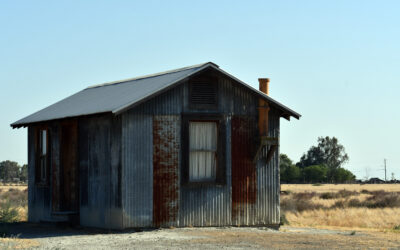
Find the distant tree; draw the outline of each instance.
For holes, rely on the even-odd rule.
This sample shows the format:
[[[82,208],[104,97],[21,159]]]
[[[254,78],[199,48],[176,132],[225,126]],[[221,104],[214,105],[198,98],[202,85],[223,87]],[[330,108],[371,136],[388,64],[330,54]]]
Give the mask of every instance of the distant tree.
[[[28,178],[28,166],[29,165],[25,164],[21,167],[19,177],[21,181],[26,182],[27,182]]]
[[[296,183],[300,181],[301,179],[301,171],[299,167],[295,165],[290,165],[292,166],[289,166],[281,172],[281,181],[283,181],[287,183]]]
[[[313,166],[309,166],[302,169],[302,175],[304,180],[309,183],[326,182],[327,178],[328,169],[326,166],[322,165],[311,165]]]
[[[292,165],[293,165],[293,163],[291,159],[285,154],[280,154],[280,169],[283,169]]]
[[[312,146],[307,152],[307,154],[303,154],[299,161],[296,165],[300,167],[300,168],[304,168],[309,166],[323,164],[325,163],[324,156],[322,151],[321,148],[314,146]]]
[[[309,149],[307,153],[303,155],[297,165],[302,168],[309,166],[316,165],[323,165],[327,167],[328,171],[327,175],[328,181],[333,181],[333,176],[336,169],[341,168],[342,165],[349,160],[348,156],[343,145],[339,144],[338,140],[335,136],[331,138],[327,136],[328,137],[318,137],[318,146],[313,146]]]
[[[285,154],[280,154],[280,177],[281,181],[287,183],[291,183],[298,182],[300,179],[300,168],[293,164],[292,160]]]
[[[19,177],[20,167],[17,162],[7,160],[7,161],[0,162],[0,179],[3,179],[3,181],[8,182],[9,182],[13,180],[13,178],[17,178]]]
[[[355,175],[350,171],[343,168],[338,168],[333,171],[333,179],[335,183],[340,183],[351,182],[355,181]]]

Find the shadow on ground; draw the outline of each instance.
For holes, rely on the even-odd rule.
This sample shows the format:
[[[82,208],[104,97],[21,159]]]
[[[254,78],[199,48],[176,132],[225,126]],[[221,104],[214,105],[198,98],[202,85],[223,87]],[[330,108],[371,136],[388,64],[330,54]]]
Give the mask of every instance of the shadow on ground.
[[[153,228],[139,229],[115,230],[98,229],[92,228],[88,228],[77,226],[72,226],[68,224],[62,223],[39,223],[19,222],[14,223],[0,223],[0,235],[4,237],[16,237],[22,239],[33,239],[54,237],[71,236],[98,235],[96,234],[129,234],[139,232],[150,232],[158,229]]]

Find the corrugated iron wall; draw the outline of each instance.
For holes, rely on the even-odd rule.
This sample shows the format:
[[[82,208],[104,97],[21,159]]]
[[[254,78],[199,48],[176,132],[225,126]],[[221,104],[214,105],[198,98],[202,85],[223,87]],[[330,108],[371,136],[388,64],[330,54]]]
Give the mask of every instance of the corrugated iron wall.
[[[175,226],[177,225],[179,206],[179,171],[180,133],[180,116],[165,115],[153,116],[153,225],[158,227]]]
[[[123,217],[123,225],[125,228],[130,227],[152,227],[153,203],[153,145],[152,121],[153,117],[151,115],[135,114],[132,112],[122,114],[122,164],[123,168],[122,173],[122,195]]]
[[[226,147],[226,185],[213,186],[191,187],[181,186],[180,213],[180,217],[179,226],[183,227],[186,226],[222,226],[231,224],[231,160],[230,154],[231,150],[230,147]],[[225,117],[226,128],[226,141],[227,145],[230,145],[230,122],[231,124],[230,117]]]
[[[183,84],[164,93],[122,114],[122,163],[123,167],[122,182],[122,195],[124,227],[140,227],[166,225],[183,226],[207,226],[279,224],[279,187],[278,150],[268,165],[260,161],[250,167],[250,153],[244,156],[247,160],[245,164],[233,162],[230,146],[226,146],[226,185],[197,187],[189,186],[180,186],[179,178],[173,177],[172,182],[177,181],[176,188],[166,190],[167,194],[158,193],[166,186],[155,182],[166,174],[164,167],[168,169],[179,169],[182,157],[180,149],[176,155],[176,144],[162,138],[166,131],[171,131],[172,121],[176,124],[177,130],[170,134],[173,141],[180,137],[180,117],[182,113],[196,112],[207,113],[223,113],[226,124],[226,144],[231,145],[231,140],[236,145],[240,145],[245,142],[250,148],[250,134],[232,132],[231,127],[240,124],[257,126],[257,112],[258,98],[244,88],[239,86],[227,79],[221,78],[219,82],[218,110],[190,110],[188,102],[188,83]],[[270,136],[279,137],[279,117],[272,107],[270,114],[269,123]],[[238,192],[237,199],[232,197],[232,189],[238,188],[235,183],[240,183],[238,190],[246,185],[244,192]],[[231,170],[233,164],[239,169],[244,165],[247,170],[235,176]],[[161,156],[166,160],[169,164],[162,164],[156,159]],[[231,207],[233,201],[241,205],[236,208]],[[173,153],[173,159],[168,159],[171,148]],[[179,196],[179,205],[172,201]],[[238,122],[235,117],[245,119]],[[167,212],[167,207],[173,209]],[[168,181],[168,185],[175,185]]]
[[[122,218],[120,202],[121,198],[118,191],[119,181],[115,176],[119,175],[120,168],[118,167],[119,157],[118,148],[116,145],[121,144],[118,134],[118,127],[121,125],[118,119],[110,115],[103,116],[84,118],[79,121],[79,138],[80,192],[80,224],[86,226],[105,228],[122,228]]]
[[[257,146],[256,137],[257,139],[256,129],[254,125],[256,121],[247,116],[233,116],[231,129],[232,133],[232,142],[231,146],[232,150],[232,223],[238,225],[250,225],[255,224],[256,218],[255,213],[257,197],[257,191],[258,187],[256,165],[253,161]]]
[[[271,225],[277,225],[280,221],[280,186],[279,163],[279,146],[268,165],[264,160],[260,160],[257,163],[257,180],[258,184],[257,197],[256,215],[258,219],[258,224]],[[279,138],[279,116],[275,110],[271,109],[269,113],[269,136]],[[267,149],[264,149],[263,154],[264,159],[267,157]]]

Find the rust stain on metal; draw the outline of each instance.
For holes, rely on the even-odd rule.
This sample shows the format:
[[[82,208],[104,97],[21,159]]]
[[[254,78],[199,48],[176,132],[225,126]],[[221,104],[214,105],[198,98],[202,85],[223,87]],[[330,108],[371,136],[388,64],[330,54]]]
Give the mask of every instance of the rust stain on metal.
[[[232,141],[231,145],[232,153],[232,217],[234,218],[243,214],[244,212],[244,204],[256,204],[257,188],[256,167],[253,161],[254,148],[255,146],[254,140],[255,136],[254,129],[254,120],[250,118],[234,116],[232,119]]]
[[[178,212],[178,193],[179,189],[178,182],[178,173],[179,141],[177,133],[177,128],[178,122],[174,117],[168,116],[157,116],[153,118],[153,222],[155,226],[160,226],[167,225],[167,223],[176,221]]]

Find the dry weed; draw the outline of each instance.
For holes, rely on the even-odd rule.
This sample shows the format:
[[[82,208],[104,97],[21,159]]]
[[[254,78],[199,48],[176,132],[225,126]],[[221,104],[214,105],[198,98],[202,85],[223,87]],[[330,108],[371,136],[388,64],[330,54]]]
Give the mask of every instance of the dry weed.
[[[282,185],[283,192],[287,194],[281,197],[281,209],[290,225],[299,226],[308,226],[312,227],[327,226],[359,228],[392,229],[400,224],[400,185],[392,184],[375,184],[367,185],[349,184],[337,185],[327,184],[319,186],[306,185],[302,184],[297,185],[289,184],[287,185]]]

